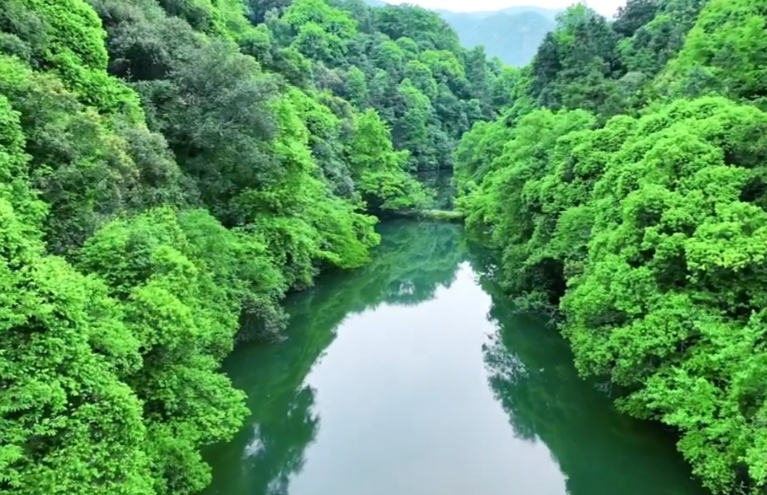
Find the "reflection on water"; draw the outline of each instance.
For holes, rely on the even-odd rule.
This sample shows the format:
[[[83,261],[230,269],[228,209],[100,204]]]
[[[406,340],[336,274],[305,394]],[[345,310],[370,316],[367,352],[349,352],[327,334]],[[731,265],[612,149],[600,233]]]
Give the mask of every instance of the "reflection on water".
[[[615,413],[605,392],[577,378],[567,346],[556,333],[533,318],[514,316],[492,282],[492,268],[486,256],[463,249],[460,229],[454,225],[394,221],[381,228],[385,240],[370,266],[354,272],[323,278],[317,287],[288,300],[291,322],[287,341],[277,345],[252,344],[239,348],[224,365],[236,385],[248,392],[251,418],[233,442],[210,449],[207,456],[214,468],[214,482],[208,493],[232,495],[465,495],[530,495],[700,494],[674,449],[670,438],[651,425],[637,423]]]
[[[417,179],[429,190],[433,192],[435,201],[434,207],[438,209],[447,210],[452,210],[454,206],[454,199],[456,196],[456,189],[452,181],[452,170],[439,169],[438,170],[422,171],[417,174]]]

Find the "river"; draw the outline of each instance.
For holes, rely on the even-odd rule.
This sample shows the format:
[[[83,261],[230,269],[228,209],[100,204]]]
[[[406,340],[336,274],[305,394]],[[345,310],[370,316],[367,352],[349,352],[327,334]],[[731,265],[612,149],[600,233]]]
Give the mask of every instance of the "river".
[[[213,467],[213,482],[207,495],[647,495],[699,495],[705,493],[690,478],[690,470],[673,448],[673,439],[656,425],[638,422],[618,414],[612,407],[608,388],[578,379],[565,341],[542,321],[512,314],[492,281],[490,263],[465,249],[459,226],[398,220],[381,226],[383,242],[370,265],[357,271],[322,277],[316,287],[287,299],[291,322],[286,341],[279,344],[243,344],[224,364],[235,385],[248,393],[251,418],[234,440],[205,452]]]

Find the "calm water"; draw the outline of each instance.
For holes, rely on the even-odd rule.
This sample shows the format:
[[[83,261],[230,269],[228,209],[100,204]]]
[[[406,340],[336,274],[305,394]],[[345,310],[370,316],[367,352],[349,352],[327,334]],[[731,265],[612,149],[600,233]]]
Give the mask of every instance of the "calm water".
[[[322,279],[316,288],[289,299],[292,322],[287,341],[277,345],[244,345],[224,365],[236,385],[248,393],[252,417],[232,443],[215,447],[206,453],[214,468],[214,482],[208,494],[237,495],[696,495],[704,493],[689,478],[689,470],[674,451],[672,439],[654,426],[632,421],[614,412],[604,387],[577,379],[567,347],[554,331],[535,320],[512,315],[490,280],[489,270],[479,257],[466,254],[457,226],[399,221],[383,226],[384,242],[371,265],[355,272]]]

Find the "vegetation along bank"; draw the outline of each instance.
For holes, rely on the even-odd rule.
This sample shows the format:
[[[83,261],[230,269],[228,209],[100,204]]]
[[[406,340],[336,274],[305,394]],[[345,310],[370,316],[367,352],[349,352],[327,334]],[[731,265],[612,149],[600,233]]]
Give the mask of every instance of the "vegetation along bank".
[[[555,307],[561,316],[561,329],[573,348],[577,368],[582,375],[608,378],[627,392],[616,403],[621,410],[636,417],[657,420],[681,432],[677,447],[709,489],[716,493],[763,493],[767,479],[767,312],[767,87],[766,30],[767,2],[760,0],[631,0],[612,23],[581,5],[569,9],[542,43],[533,62],[516,74],[513,102],[495,122],[476,124],[460,143],[455,168],[460,196],[456,204],[466,215],[466,225],[503,254],[498,269],[505,287],[521,307]]]

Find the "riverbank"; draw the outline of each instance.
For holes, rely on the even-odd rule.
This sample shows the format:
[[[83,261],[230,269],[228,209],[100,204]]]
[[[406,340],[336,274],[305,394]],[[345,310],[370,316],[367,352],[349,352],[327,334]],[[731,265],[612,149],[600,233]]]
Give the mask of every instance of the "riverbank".
[[[465,215],[462,211],[452,210],[429,209],[427,210],[399,211],[394,213],[394,216],[405,218],[443,222],[463,223]]]

